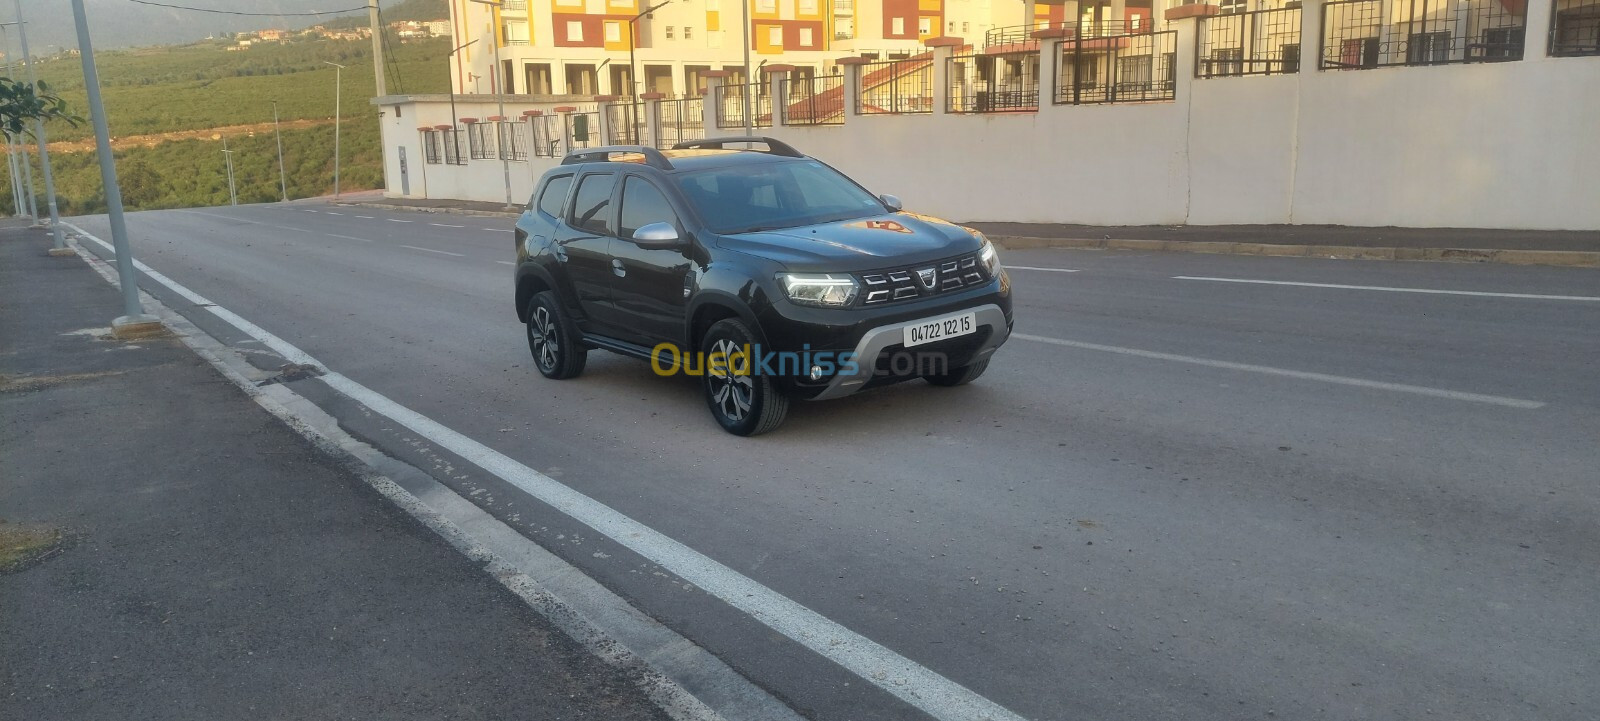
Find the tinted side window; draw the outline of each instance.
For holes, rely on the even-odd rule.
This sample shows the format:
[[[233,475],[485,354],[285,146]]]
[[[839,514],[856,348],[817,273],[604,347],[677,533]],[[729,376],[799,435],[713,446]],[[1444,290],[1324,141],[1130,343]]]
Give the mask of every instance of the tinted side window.
[[[538,201],[537,206],[540,212],[553,217],[561,216],[561,210],[573,180],[571,174],[552,178],[545,187]]]
[[[652,223],[664,222],[678,227],[677,218],[664,194],[650,182],[640,177],[631,176],[625,179],[620,211],[620,236],[626,238],[633,238],[638,229]]]
[[[610,206],[610,201],[615,182],[615,175],[606,174],[602,175],[587,175],[580,182],[569,223],[573,226],[595,234],[611,235],[612,210]]]

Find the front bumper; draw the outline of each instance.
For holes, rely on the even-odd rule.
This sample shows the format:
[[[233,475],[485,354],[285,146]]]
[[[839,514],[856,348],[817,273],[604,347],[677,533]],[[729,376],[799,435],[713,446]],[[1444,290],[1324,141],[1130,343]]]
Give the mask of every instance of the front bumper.
[[[876,327],[864,334],[854,349],[854,357],[859,359],[860,366],[857,374],[836,374],[813,400],[826,400],[846,396],[866,388],[879,378],[900,379],[894,375],[880,375],[884,370],[877,361],[885,352],[902,343],[905,328],[922,322],[926,316],[897,323]],[[1008,338],[1013,322],[999,305],[992,303],[964,310],[975,313],[979,341],[973,348],[960,347],[958,356],[947,360],[950,368],[961,367],[988,359]],[[936,343],[929,346],[927,352],[944,352],[940,347],[949,344],[960,344],[963,339],[957,338],[945,343]]]

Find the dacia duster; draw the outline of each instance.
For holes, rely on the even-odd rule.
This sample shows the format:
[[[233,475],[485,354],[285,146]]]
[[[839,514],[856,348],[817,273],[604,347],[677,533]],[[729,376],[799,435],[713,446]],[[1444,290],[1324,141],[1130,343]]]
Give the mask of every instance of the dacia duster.
[[[684,142],[664,151],[639,145],[576,150],[543,176],[515,227],[516,267],[515,305],[538,370],[549,379],[567,379],[581,374],[589,350],[599,348],[651,361],[657,372],[700,375],[711,414],[726,431],[745,437],[771,431],[783,421],[791,399],[829,400],[881,385],[920,377],[937,386],[961,386],[979,377],[1013,328],[1010,282],[991,243],[978,231],[903,210],[896,197],[874,195],[835,169],[773,138],[736,137]],[[766,150],[734,149],[729,145],[762,145]]]

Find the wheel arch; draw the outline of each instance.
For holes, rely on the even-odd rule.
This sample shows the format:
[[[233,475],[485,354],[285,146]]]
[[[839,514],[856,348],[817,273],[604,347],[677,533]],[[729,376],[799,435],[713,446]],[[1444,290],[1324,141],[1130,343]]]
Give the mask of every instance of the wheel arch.
[[[519,321],[526,323],[528,319],[528,307],[533,296],[546,290],[555,290],[556,286],[553,281],[543,269],[525,264],[518,272],[517,276],[515,294],[515,308]]]

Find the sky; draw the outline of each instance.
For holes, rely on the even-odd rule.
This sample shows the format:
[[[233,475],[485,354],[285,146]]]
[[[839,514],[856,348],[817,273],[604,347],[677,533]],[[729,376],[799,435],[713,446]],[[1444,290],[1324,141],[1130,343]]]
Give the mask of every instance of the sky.
[[[84,0],[94,45],[97,49],[184,43],[200,40],[212,34],[271,28],[302,28],[336,16],[310,17],[249,17],[198,12],[142,5],[128,0]],[[70,0],[22,0],[30,49],[36,55],[47,54],[77,45]],[[338,10],[363,7],[367,0],[151,0],[174,5],[258,13],[303,12]],[[16,20],[15,0],[0,0],[0,22]],[[14,30],[8,28],[9,56],[21,55]],[[390,0],[382,0],[385,7],[395,3]]]

